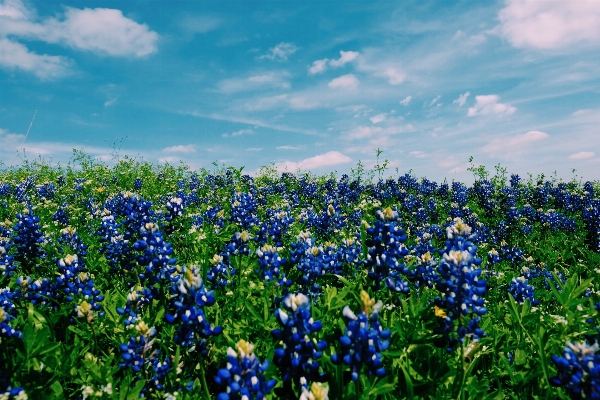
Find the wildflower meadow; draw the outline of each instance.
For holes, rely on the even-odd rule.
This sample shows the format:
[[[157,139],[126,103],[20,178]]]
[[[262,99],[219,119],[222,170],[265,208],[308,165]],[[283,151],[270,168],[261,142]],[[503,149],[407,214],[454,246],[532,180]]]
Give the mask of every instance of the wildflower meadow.
[[[68,165],[58,166],[39,161],[0,170],[0,399],[311,399],[600,399],[599,317],[600,301],[600,185],[596,182],[566,181],[544,176],[519,177],[498,166],[494,175],[481,167],[472,167],[475,183],[435,182],[409,174],[389,176],[384,164],[372,172],[357,167],[350,176],[281,172],[269,166],[250,176],[242,169],[222,166],[194,171],[185,166],[156,165],[125,157],[109,167],[78,151]]]

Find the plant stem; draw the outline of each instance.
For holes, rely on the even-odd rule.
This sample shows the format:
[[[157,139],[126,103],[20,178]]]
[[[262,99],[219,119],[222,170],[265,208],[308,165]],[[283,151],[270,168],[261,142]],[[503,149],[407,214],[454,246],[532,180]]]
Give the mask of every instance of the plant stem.
[[[201,355],[200,360],[200,361],[202,385],[204,389],[205,395],[207,400],[211,399],[210,393],[208,387],[205,375],[205,369],[204,360],[202,356]]]

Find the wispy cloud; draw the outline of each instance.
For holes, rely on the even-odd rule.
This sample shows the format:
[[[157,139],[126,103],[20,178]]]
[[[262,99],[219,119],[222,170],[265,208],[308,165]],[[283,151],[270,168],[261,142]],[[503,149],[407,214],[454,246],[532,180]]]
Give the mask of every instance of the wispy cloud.
[[[349,139],[361,139],[370,138],[376,135],[379,136],[386,136],[409,132],[416,130],[410,123],[406,125],[393,125],[385,127],[373,126],[358,126],[343,134],[343,137]]]
[[[278,150],[300,150],[305,148],[305,146],[298,146],[286,145],[282,145],[284,146],[279,146],[275,148]]]
[[[312,65],[309,69],[309,74],[312,75],[324,72],[327,68],[327,64],[328,60],[326,59],[321,59],[323,60],[318,60],[314,61]]]
[[[252,134],[255,132],[251,129],[243,129],[230,133],[225,133],[221,136],[224,137],[235,137],[248,134]]]
[[[468,109],[467,116],[485,115],[489,115],[489,114],[501,116],[504,115],[509,115],[513,114],[516,110],[516,108],[509,105],[498,102],[500,96],[496,95],[480,95],[475,97],[476,101],[476,104]]]
[[[43,80],[50,80],[66,76],[71,73],[70,68],[71,62],[67,59],[61,56],[41,55],[31,52],[23,45],[5,38],[0,38],[0,66],[9,69],[18,69],[32,73],[37,77]]]
[[[191,144],[187,145],[178,145],[164,148],[162,152],[169,153],[192,153],[196,152],[195,146]]]
[[[508,0],[506,6],[499,12],[498,17],[501,23],[496,29],[499,34],[510,42],[513,46],[523,48],[548,49],[554,49],[580,42],[600,43],[600,1],[546,1],[524,0]]]
[[[359,53],[354,51],[340,51],[340,58],[336,60],[331,60],[329,63],[330,66],[335,68],[340,67],[352,61],[358,57]]]
[[[159,35],[155,32],[149,29],[148,25],[138,23],[124,16],[121,10],[104,8],[88,9],[90,8],[81,9],[66,7],[64,15],[60,18],[48,18],[39,23],[28,20],[26,15],[0,15],[0,35],[40,40],[49,43],[59,44],[80,50],[96,52],[110,56],[133,57],[142,57],[156,52]],[[13,0],[13,2],[22,4],[22,2]]]
[[[400,104],[404,106],[408,106],[410,103],[412,99],[412,96],[408,96],[406,97],[400,101]]]
[[[459,95],[459,97],[457,99],[453,101],[453,104],[458,104],[459,107],[462,107],[465,103],[467,99],[470,95],[470,93],[468,90],[466,93]]]
[[[547,133],[539,131],[530,131],[526,133],[518,135],[499,137],[495,138],[485,146],[481,148],[482,151],[493,156],[500,156],[503,158],[513,158],[523,152],[530,146],[537,142],[548,138],[549,136]]]
[[[579,160],[582,159],[586,159],[595,157],[595,153],[593,152],[589,152],[583,151],[573,154],[572,153],[569,157],[569,159]]]
[[[252,75],[246,78],[232,78],[221,80],[217,85],[218,91],[222,93],[233,93],[254,90],[258,90],[271,87],[274,88],[289,89],[291,85],[286,79],[291,75],[286,71],[275,71],[267,73]]]
[[[436,103],[440,100],[441,96],[442,95],[439,95],[437,96],[433,99],[432,100],[429,104],[429,107],[433,106]]]
[[[356,59],[359,55],[359,53],[354,51],[340,51],[340,58],[332,60],[327,59],[323,59],[314,61],[312,65],[309,69],[309,74],[312,75],[320,73],[326,71],[328,66],[335,68],[341,67],[350,62]]]
[[[272,60],[283,61],[287,60],[289,56],[295,53],[299,49],[294,43],[282,42],[274,47],[269,49],[267,53],[259,57],[259,59],[268,59]]]
[[[330,88],[339,89],[339,88],[344,89],[353,89],[357,88],[359,84],[359,80],[352,74],[347,74],[334,79],[330,81],[328,85]]]
[[[397,85],[402,83],[407,79],[407,74],[404,72],[395,68],[390,67],[382,70],[376,73],[375,75],[385,77],[388,81],[389,84],[393,85]]]
[[[191,15],[187,15],[180,19],[179,24],[182,30],[187,33],[192,35],[195,34],[202,34],[216,29],[223,24],[223,19],[214,16],[206,15],[201,15],[195,16]]]
[[[374,124],[376,124],[386,120],[386,113],[382,113],[374,116],[370,118],[370,121]]]
[[[337,151],[330,151],[330,152],[305,159],[298,162],[288,161],[275,163],[275,168],[281,171],[295,171],[299,169],[302,170],[311,170],[324,167],[328,167],[341,164],[345,164],[351,162],[351,158]]]

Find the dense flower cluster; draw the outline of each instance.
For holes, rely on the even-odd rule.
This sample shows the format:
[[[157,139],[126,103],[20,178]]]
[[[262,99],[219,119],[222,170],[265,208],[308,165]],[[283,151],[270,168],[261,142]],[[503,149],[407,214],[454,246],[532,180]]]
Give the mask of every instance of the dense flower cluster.
[[[509,287],[509,292],[518,303],[523,304],[527,298],[533,306],[539,303],[534,297],[534,287],[528,283],[528,281],[525,277],[521,276],[522,277],[513,278]]]
[[[558,375],[551,378],[550,383],[554,386],[563,386],[572,399],[600,399],[600,354],[595,354],[598,350],[598,342],[591,345],[585,342],[575,343],[567,342],[564,349],[562,357],[552,355],[552,361],[558,370]]]
[[[324,380],[324,374],[319,371],[320,367],[319,359],[326,346],[325,340],[317,341],[314,335],[322,329],[322,322],[313,320],[310,311],[310,302],[308,297],[302,294],[287,294],[281,301],[282,308],[275,310],[276,318],[281,327],[272,331],[273,336],[281,346],[275,349],[274,364],[280,369],[284,381],[294,381],[298,383],[303,379],[307,382],[320,381]]]
[[[44,241],[44,236],[40,229],[39,224],[40,220],[38,216],[32,214],[29,209],[25,209],[22,213],[17,214],[17,223],[13,229],[14,235],[13,242],[16,248],[15,258],[26,270],[31,271],[35,265],[38,258],[43,257],[44,253],[41,245]]]
[[[215,378],[215,382],[220,386],[225,388],[225,391],[220,393],[217,398],[219,400],[254,400],[265,399],[265,395],[270,393],[276,383],[275,379],[266,380],[264,373],[267,369],[269,365],[268,360],[262,363],[254,353],[254,345],[241,339],[235,346],[235,350],[229,346],[227,353],[227,367],[219,370]]]
[[[375,303],[375,300],[370,298],[367,292],[361,291],[362,310],[357,316],[348,306],[344,306],[343,315],[347,321],[347,326],[345,329],[344,335],[340,337],[341,353],[332,355],[332,360],[336,365],[342,362],[350,367],[352,380],[356,381],[359,377],[362,366],[366,365],[369,374],[374,374],[379,377],[385,376],[386,371],[383,365],[381,351],[385,351],[389,346],[389,339],[391,335],[391,331],[383,328],[380,323],[378,314],[383,306],[381,301]]]
[[[177,325],[177,330],[174,338],[176,343],[193,351],[206,355],[206,351],[207,339],[212,336],[219,335],[223,329],[219,326],[213,328],[207,320],[204,311],[204,307],[213,305],[215,300],[212,291],[207,291],[204,286],[199,270],[195,267],[177,267],[178,279],[172,284],[171,291],[173,295],[171,302],[171,312],[166,314],[165,318],[168,323]]]
[[[369,278],[374,281],[375,287],[378,287],[380,282],[384,282],[389,289],[396,292],[409,293],[408,281],[404,280],[403,274],[408,271],[403,263],[403,257],[408,254],[408,249],[403,245],[407,238],[404,233],[403,229],[399,227],[397,221],[399,217],[398,212],[388,207],[384,210],[377,211],[376,215],[378,219],[373,226],[367,228],[367,237],[366,244],[368,247],[368,254],[366,262],[366,266]]]
[[[436,284],[436,289],[441,292],[441,297],[435,298],[436,316],[440,317],[440,325],[436,332],[444,334],[448,341],[448,351],[452,350],[458,341],[462,343],[465,336],[470,335],[475,341],[485,333],[479,327],[480,316],[486,313],[487,309],[484,305],[484,295],[486,291],[486,281],[478,278],[483,271],[478,267],[482,260],[476,256],[477,247],[472,242],[471,228],[462,222],[461,218],[455,218],[453,224],[447,228],[448,238],[442,259],[437,267],[438,276]],[[466,326],[462,322],[461,316],[467,316],[470,311],[474,314]],[[454,330],[454,324],[458,320],[459,326],[457,332],[458,340],[451,335]]]
[[[0,337],[13,337],[22,338],[22,332],[14,329],[10,324],[11,319],[14,319],[17,315],[17,311],[15,306],[13,302],[14,292],[11,292],[9,288],[0,289]]]

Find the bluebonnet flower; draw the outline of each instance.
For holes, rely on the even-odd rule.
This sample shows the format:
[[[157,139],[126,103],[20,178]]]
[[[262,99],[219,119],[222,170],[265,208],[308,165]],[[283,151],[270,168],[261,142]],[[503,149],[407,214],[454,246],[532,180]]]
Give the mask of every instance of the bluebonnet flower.
[[[362,311],[357,315],[353,313],[349,306],[345,306],[343,310],[343,315],[347,321],[347,326],[345,329],[344,335],[340,337],[341,353],[332,355],[332,362],[338,364],[342,362],[350,367],[351,371],[351,377],[353,381],[358,380],[363,364],[365,364],[369,373],[381,377],[386,376],[386,369],[383,367],[381,351],[385,351],[389,346],[389,339],[391,335],[391,331],[383,328],[380,324],[378,314],[383,306],[381,301],[375,303],[375,300],[370,298],[367,292],[361,290]]]
[[[5,197],[11,194],[12,190],[10,183],[3,182],[1,183],[0,184],[0,197]]]
[[[142,189],[143,183],[142,179],[140,178],[136,178],[134,181],[133,187],[135,191],[140,191]]]
[[[301,234],[297,237],[301,240],[293,246],[290,258],[302,275],[298,283],[304,293],[308,293],[313,297],[318,296],[321,292],[320,278],[328,274],[342,274],[342,256],[332,243],[327,243],[325,248],[322,246],[312,245],[312,239]]]
[[[49,200],[53,198],[55,198],[54,197],[56,193],[56,189],[53,183],[49,182],[37,186],[37,193],[39,197]]]
[[[128,316],[124,321],[125,328],[130,328],[136,325],[144,308],[150,304],[149,293],[150,295],[150,289],[137,285],[130,289],[127,297],[127,301],[124,307],[115,308],[118,314]]]
[[[269,365],[268,361],[261,363],[254,353],[254,345],[241,339],[235,346],[235,350],[229,346],[227,353],[227,367],[219,370],[215,378],[215,382],[221,387],[225,387],[225,391],[220,393],[217,397],[218,400],[252,400],[265,399],[265,395],[270,393],[276,383],[276,379],[266,380],[264,374]]]
[[[585,342],[575,343],[567,342],[564,349],[562,358],[553,354],[551,358],[558,371],[558,375],[551,378],[550,383],[554,386],[563,386],[572,399],[600,399],[600,354],[596,354],[598,347],[597,342],[592,345]]]
[[[243,229],[248,230],[258,223],[259,221],[256,215],[257,204],[251,193],[235,193],[232,199],[232,205],[230,220],[235,223]]]
[[[13,228],[13,242],[16,248],[15,258],[21,265],[25,269],[30,271],[39,258],[43,257],[44,253],[41,246],[44,241],[44,236],[40,229],[39,225],[40,219],[31,213],[29,209],[25,209],[22,213],[17,214],[17,223]]]
[[[67,225],[69,224],[69,220],[70,214],[68,209],[68,205],[67,203],[63,203],[53,215],[52,219],[57,222],[63,225]]]
[[[222,332],[222,328],[219,326],[213,328],[207,320],[204,311],[204,307],[213,305],[215,301],[213,291],[207,291],[204,286],[200,273],[197,267],[184,267],[177,267],[178,278],[171,287],[171,291],[174,296],[171,301],[171,308],[174,313],[170,312],[165,316],[166,321],[171,324],[177,324],[177,330],[174,338],[176,343],[184,347],[188,347],[190,351],[196,350],[203,355],[207,354],[207,339],[211,336],[217,336]]]
[[[17,311],[13,302],[14,292],[11,292],[10,288],[4,288],[0,290],[0,337],[8,338],[13,337],[22,338],[22,332],[16,330],[9,324],[10,320],[17,317]]]
[[[16,264],[14,262],[14,258],[9,252],[12,245],[8,236],[3,236],[3,233],[9,233],[0,231],[0,276],[12,277],[16,268]]]
[[[320,381],[324,380],[324,374],[319,372],[320,364],[317,360],[321,357],[327,343],[323,340],[319,341],[314,337],[322,328],[322,322],[313,320],[310,311],[310,302],[308,297],[302,294],[287,294],[281,301],[282,308],[278,308],[275,312],[276,318],[281,327],[272,331],[272,335],[282,346],[275,349],[273,362],[280,369],[284,382],[295,381],[298,385],[302,378],[307,382]]]
[[[173,270],[172,265],[176,263],[177,259],[170,256],[174,253],[171,244],[164,241],[162,234],[158,229],[158,225],[149,221],[140,230],[141,238],[134,243],[133,248],[141,253],[135,257],[138,265],[144,269],[139,274],[140,282],[150,288],[155,284],[165,279],[172,274]],[[153,295],[157,295],[157,291],[153,291]]]
[[[13,387],[7,384],[8,385],[0,385],[0,399],[5,400],[27,400],[28,397],[25,391],[22,387]]]
[[[435,299],[435,310],[436,316],[440,317],[440,325],[435,331],[445,335],[449,345],[448,351],[452,351],[458,341],[453,336],[455,320],[459,320],[459,326],[457,332],[458,340],[461,344],[465,336],[470,335],[475,341],[485,334],[479,327],[480,316],[487,312],[483,297],[486,291],[486,281],[478,278],[482,272],[481,268],[476,268],[482,261],[476,255],[477,246],[472,243],[471,227],[463,223],[460,218],[456,218],[453,225],[447,228],[448,241],[441,260],[437,268],[438,276],[436,284],[436,289],[441,292],[442,296]],[[461,316],[467,316],[470,311],[474,314],[466,326],[463,326]]]
[[[149,327],[145,322],[140,320],[134,327],[139,336],[130,336],[128,342],[119,346],[122,354],[121,356],[123,361],[119,362],[119,366],[126,368],[130,368],[135,372],[139,372],[143,370],[145,364],[150,362],[155,358],[157,354],[156,350],[151,349],[154,343],[153,337],[156,335],[156,329],[153,327]]]
[[[319,382],[313,382],[309,388],[308,384],[302,385],[302,392],[299,400],[329,400],[328,393],[329,389]]]
[[[408,282],[404,281],[401,273],[408,272],[404,264],[401,264],[402,258],[408,254],[408,250],[403,244],[407,238],[404,234],[403,229],[398,226],[397,220],[400,215],[389,207],[385,209],[377,211],[376,215],[378,219],[373,226],[366,229],[367,235],[366,244],[368,247],[368,254],[366,262],[366,266],[369,278],[374,281],[375,287],[378,287],[380,282],[384,282],[389,289],[397,292],[408,293],[409,289]]]
[[[285,273],[281,270],[281,266],[286,264],[287,262],[286,258],[281,258],[277,251],[276,247],[266,244],[255,252],[258,256],[259,272],[263,280],[270,281],[277,279],[279,285],[289,287],[294,282],[285,278]]]
[[[522,276],[517,278],[513,278],[509,287],[509,292],[513,297],[519,304],[523,304],[527,298],[532,305],[536,305],[540,302],[534,299],[534,287],[528,283],[528,280]]]

